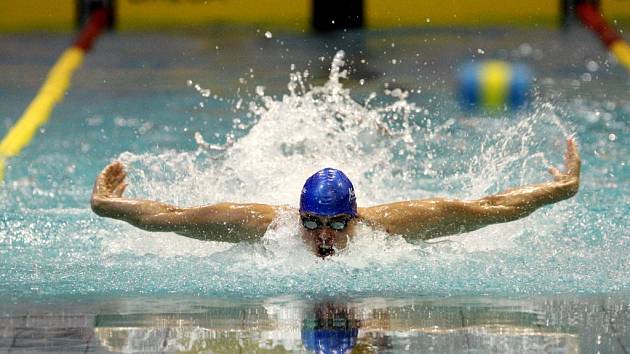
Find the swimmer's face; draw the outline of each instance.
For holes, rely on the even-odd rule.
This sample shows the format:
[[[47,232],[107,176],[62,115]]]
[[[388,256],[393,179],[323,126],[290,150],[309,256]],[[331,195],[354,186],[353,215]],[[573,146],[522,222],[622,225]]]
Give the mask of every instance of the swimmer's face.
[[[354,218],[348,215],[338,215],[330,217],[326,217],[303,213],[300,215],[305,241],[312,246],[314,252],[319,256],[323,258],[334,254],[335,248],[339,249],[346,248],[348,237],[354,226]]]

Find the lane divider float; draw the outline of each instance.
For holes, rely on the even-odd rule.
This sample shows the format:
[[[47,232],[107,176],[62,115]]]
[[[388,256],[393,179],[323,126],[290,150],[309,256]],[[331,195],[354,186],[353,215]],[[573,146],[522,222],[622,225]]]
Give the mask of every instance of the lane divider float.
[[[6,160],[19,154],[24,147],[30,143],[38,129],[49,120],[50,115],[56,104],[62,100],[69,86],[72,75],[81,65],[85,54],[91,49],[93,43],[108,23],[108,13],[102,9],[97,9],[91,13],[90,18],[81,31],[71,47],[66,49],[49,72],[43,85],[16,123],[11,127],[0,143],[0,184],[4,179],[4,171]]]
[[[457,76],[457,95],[462,108],[468,111],[474,111],[483,110],[487,112],[501,112],[505,110],[517,110],[527,105],[531,98],[532,72],[526,65],[498,60],[488,60],[479,62],[468,63],[459,68]]]
[[[621,36],[615,28],[606,22],[597,8],[589,3],[583,2],[576,5],[575,11],[582,23],[596,33],[604,44],[616,58],[620,64],[624,66],[630,71],[630,45]]]

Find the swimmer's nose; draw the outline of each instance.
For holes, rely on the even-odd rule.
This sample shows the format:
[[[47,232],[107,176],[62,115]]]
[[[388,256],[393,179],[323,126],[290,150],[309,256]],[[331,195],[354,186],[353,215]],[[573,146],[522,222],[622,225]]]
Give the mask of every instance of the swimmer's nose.
[[[322,240],[327,239],[334,237],[334,230],[327,228],[320,228],[317,236]]]
[[[316,236],[322,244],[328,245],[332,245],[334,239],[334,235],[328,231],[322,230],[321,230]]]

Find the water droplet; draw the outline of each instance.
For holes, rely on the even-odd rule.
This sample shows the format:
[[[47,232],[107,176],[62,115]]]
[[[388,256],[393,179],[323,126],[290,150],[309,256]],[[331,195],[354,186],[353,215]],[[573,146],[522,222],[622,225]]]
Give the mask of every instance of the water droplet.
[[[265,33],[265,37],[269,39],[271,39],[273,36],[271,32],[270,31],[266,31]]]
[[[599,67],[598,63],[592,60],[588,62],[586,66],[587,70],[588,70],[591,72],[596,72],[599,68]]]
[[[533,49],[531,45],[527,43],[524,43],[519,46],[519,51],[522,56],[526,57],[531,55],[533,51]]]

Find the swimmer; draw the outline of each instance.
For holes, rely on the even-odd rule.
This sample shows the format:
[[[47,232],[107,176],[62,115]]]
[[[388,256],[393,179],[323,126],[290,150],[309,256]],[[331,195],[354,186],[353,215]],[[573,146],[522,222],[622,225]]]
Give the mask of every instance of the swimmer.
[[[294,213],[301,223],[301,237],[317,256],[324,258],[347,246],[348,239],[354,235],[356,224],[362,223],[408,240],[423,240],[472,231],[491,224],[507,222],[523,218],[539,208],[574,196],[578,192],[581,163],[574,138],[568,138],[565,156],[565,171],[552,167],[548,169],[554,181],[511,189],[475,200],[459,200],[439,198],[396,202],[368,207],[358,208],[353,185],[343,172],[330,168],[323,169],[308,178],[301,192],[299,211],[289,207],[250,203],[246,204],[227,203],[183,208],[155,201],[123,198],[126,174],[123,163],[116,161],[108,165],[97,177],[91,198],[91,209],[100,216],[122,220],[146,231],[172,232],[185,236],[202,240],[230,242],[253,241],[261,239],[278,214],[286,212]]]

